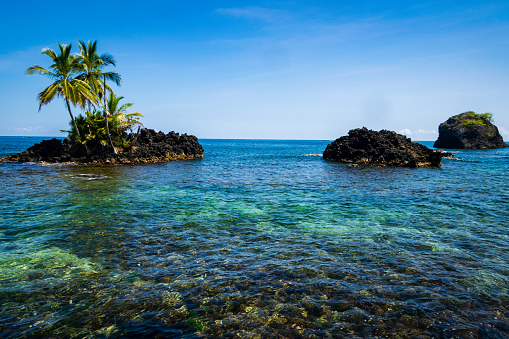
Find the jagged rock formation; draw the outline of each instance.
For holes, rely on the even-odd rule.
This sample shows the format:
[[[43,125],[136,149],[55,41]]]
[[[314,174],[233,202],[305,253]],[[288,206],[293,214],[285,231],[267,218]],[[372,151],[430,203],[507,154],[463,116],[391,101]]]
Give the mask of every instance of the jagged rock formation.
[[[485,149],[504,148],[509,147],[504,141],[497,128],[490,120],[489,117],[471,112],[466,112],[451,117],[446,121],[440,124],[439,129],[439,136],[433,147],[452,149]]]
[[[440,150],[433,150],[421,144],[413,142],[408,138],[404,136],[388,130],[375,131],[364,128],[350,130],[347,136],[342,137],[329,144],[323,154],[323,159],[355,164],[380,166],[417,167],[441,167],[441,158],[447,156]]]
[[[0,161],[17,162],[75,163],[82,164],[135,164],[204,158],[203,149],[195,136],[171,132],[167,134],[149,129],[141,129],[138,135],[133,133],[125,136],[131,146],[118,150],[118,154],[114,154],[110,146],[97,142],[90,142],[85,145],[80,143],[72,143],[68,140],[53,139],[44,141],[31,147],[23,152],[5,157]]]

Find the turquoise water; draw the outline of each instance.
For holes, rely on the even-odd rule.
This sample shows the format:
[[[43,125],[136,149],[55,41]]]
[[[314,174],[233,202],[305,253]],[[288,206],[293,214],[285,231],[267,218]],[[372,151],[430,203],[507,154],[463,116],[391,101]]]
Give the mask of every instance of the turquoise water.
[[[444,159],[442,169],[408,169],[355,167],[326,161],[310,154],[324,152],[327,141],[200,140],[205,150],[205,160],[134,166],[92,167],[0,163],[0,337],[112,338],[123,337],[240,337],[251,338],[284,337],[427,338],[505,338],[509,336],[509,149],[480,151],[453,151],[458,160]],[[40,138],[0,137],[0,156],[24,150]]]

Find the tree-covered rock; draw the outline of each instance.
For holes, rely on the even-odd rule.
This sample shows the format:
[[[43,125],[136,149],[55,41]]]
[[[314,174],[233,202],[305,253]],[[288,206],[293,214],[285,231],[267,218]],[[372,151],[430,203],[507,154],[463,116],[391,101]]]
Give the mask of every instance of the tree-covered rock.
[[[434,145],[434,147],[450,149],[487,149],[504,148],[509,147],[504,141],[497,128],[492,122],[492,117],[490,113],[479,114],[469,111],[451,117],[446,121],[440,124],[439,129],[439,136]]]
[[[366,128],[350,130],[347,136],[342,137],[329,144],[323,154],[324,160],[329,160],[362,165],[386,166],[409,167],[413,168],[418,167],[441,167],[441,158],[447,155],[440,150],[433,150],[421,144],[413,142],[408,138],[395,132],[386,130],[376,131],[370,130]]]
[[[126,147],[119,149],[116,155],[110,145],[95,140],[91,140],[85,143],[72,142],[67,139],[62,140],[58,139],[45,140],[20,153],[8,156],[0,160],[11,162],[35,162],[89,164],[136,164],[204,158],[204,151],[196,136],[171,132],[166,134],[162,132],[157,132],[151,129],[142,129],[137,133],[124,134],[125,139],[128,143]]]

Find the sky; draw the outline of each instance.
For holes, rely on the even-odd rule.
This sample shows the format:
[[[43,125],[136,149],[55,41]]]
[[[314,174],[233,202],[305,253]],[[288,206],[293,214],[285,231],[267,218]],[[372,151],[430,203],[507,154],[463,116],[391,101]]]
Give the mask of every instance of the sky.
[[[249,139],[299,139],[332,140],[348,133],[349,129],[365,127],[375,130],[387,129],[403,133],[415,140],[437,140],[439,124],[451,116],[470,110],[480,113],[490,112],[505,140],[509,140],[509,1],[501,1],[255,1],[110,1],[85,7],[82,2],[66,2],[64,7],[37,1],[14,1],[3,4],[0,16],[0,114],[0,135],[49,136],[66,136],[61,131],[69,128],[70,118],[62,99],[58,98],[40,110],[36,95],[51,83],[51,79],[40,76],[26,76],[25,69],[36,64],[47,68],[51,59],[40,52],[44,48],[58,49],[57,43],[72,44],[74,52],[79,52],[77,41],[98,40],[98,53],[110,53],[116,60],[118,66],[108,69],[122,74],[122,85],[113,87],[116,94],[126,98],[122,101],[134,103],[132,110],[144,114],[143,123],[147,128],[192,134],[200,138]],[[82,112],[79,107],[72,107],[75,116]]]

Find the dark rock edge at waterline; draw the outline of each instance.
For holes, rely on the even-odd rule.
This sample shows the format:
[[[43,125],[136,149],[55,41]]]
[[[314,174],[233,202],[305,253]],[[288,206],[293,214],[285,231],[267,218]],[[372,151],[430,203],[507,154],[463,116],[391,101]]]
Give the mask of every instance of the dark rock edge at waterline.
[[[438,150],[431,149],[421,144],[412,141],[408,138],[395,132],[386,130],[375,131],[364,128],[350,130],[347,136],[340,137],[327,146],[323,154],[323,159],[359,165],[402,167],[416,168],[417,167],[440,167],[442,157],[455,158],[452,154]]]
[[[140,130],[138,134],[132,133],[125,136],[131,146],[118,150],[118,154],[114,154],[110,146],[97,142],[89,142],[85,145],[80,143],[73,143],[66,139],[62,140],[58,139],[45,140],[29,148],[23,152],[7,156],[0,161],[15,162],[57,163],[66,164],[95,164],[99,165],[112,164],[141,164],[182,160],[199,159],[204,157],[204,151],[196,136],[172,132],[166,133],[144,128]]]

